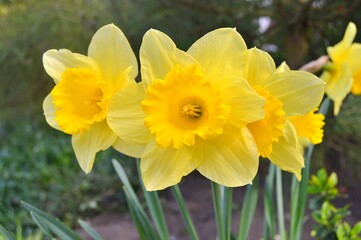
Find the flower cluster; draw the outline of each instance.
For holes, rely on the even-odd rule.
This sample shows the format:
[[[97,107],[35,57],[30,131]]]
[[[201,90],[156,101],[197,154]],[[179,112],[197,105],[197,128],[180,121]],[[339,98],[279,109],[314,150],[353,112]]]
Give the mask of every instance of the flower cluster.
[[[321,79],[327,83],[325,90],[326,94],[334,101],[334,115],[338,114],[343,101],[349,92],[357,95],[361,95],[361,62],[360,58],[361,54],[361,43],[353,43],[357,30],[355,23],[349,22],[342,41],[331,47],[326,48],[331,60],[325,66],[326,71],[322,74]]]
[[[152,29],[145,33],[140,50],[141,82],[135,82],[138,68],[136,58],[124,34],[115,26],[111,24],[103,27],[95,33],[88,50],[88,56],[74,53],[67,50],[50,50],[44,54],[43,62],[46,71],[54,80],[56,85],[46,98],[43,105],[46,119],[51,126],[59,130],[72,135],[72,145],[81,168],[87,173],[91,171],[97,153],[112,146],[122,153],[139,158],[143,181],[147,190],[159,190],[177,184],[182,177],[196,170],[209,179],[223,185],[233,187],[251,183],[258,170],[259,156],[267,158],[282,169],[294,173],[299,180],[304,162],[301,150],[305,140],[315,143],[322,141],[323,117],[314,113],[323,97],[325,84],[321,79],[308,72],[291,70],[283,63],[277,69],[271,56],[265,52],[256,48],[248,49],[242,37],[234,28],[221,28],[208,33],[195,42],[186,52],[178,49],[172,39],[160,31]]]

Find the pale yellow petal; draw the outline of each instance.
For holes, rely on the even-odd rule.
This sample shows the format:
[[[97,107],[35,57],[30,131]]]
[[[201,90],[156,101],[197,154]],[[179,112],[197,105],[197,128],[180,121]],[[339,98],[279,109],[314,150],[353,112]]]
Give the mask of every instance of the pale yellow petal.
[[[111,130],[107,125],[106,121],[101,121],[103,122],[96,123],[91,126],[88,131],[80,134],[76,134],[72,136],[72,145],[77,159],[80,166],[85,173],[89,173],[92,169],[95,159],[96,153],[102,150],[106,150],[113,144],[117,137]]]
[[[161,190],[168,187],[178,184],[183,176],[185,176],[198,167],[203,160],[203,151],[196,146],[188,147],[183,147],[179,149],[158,147],[154,141],[147,148],[141,159],[141,163],[140,166],[142,174],[142,179],[146,189],[149,191]]]
[[[333,100],[334,102],[334,114],[336,115],[338,114],[343,101],[351,90],[352,86],[352,73],[350,69],[346,63],[341,63],[343,64],[338,65],[333,72],[327,74],[323,74],[321,77],[327,81],[325,91],[329,98]]]
[[[70,51],[65,49],[56,50],[48,50],[43,56],[43,64],[46,72],[54,79],[55,83],[59,82],[64,71],[68,68],[84,68],[91,69],[94,73],[99,74],[98,68],[91,58],[80,54],[74,53]]]
[[[143,41],[140,48],[140,57],[141,67],[142,81],[144,82],[145,88],[153,81],[157,79],[164,79],[167,73],[170,72],[174,65],[179,65],[183,67],[189,66],[197,63],[189,54],[185,52],[178,49],[172,40],[165,34],[157,30],[151,29],[146,32],[143,38]]]
[[[213,140],[204,143],[204,160],[197,169],[202,175],[219,184],[230,187],[242,186],[251,183],[257,172],[259,162],[258,151],[254,140],[247,128],[238,131],[233,129],[226,130],[222,135]]]
[[[253,87],[258,85],[262,86],[268,83],[269,79],[272,74],[276,69],[275,64],[271,56],[266,52],[256,48],[252,48],[244,52],[243,56],[240,59],[241,63],[243,67],[244,77]]]
[[[238,77],[234,77],[226,80],[221,85],[221,91],[224,103],[232,107],[231,112],[229,119],[229,123],[239,127],[243,127],[250,122],[254,122],[263,118],[264,116],[264,112],[263,107],[265,103],[265,99],[259,96],[259,94],[249,85],[247,81]]]
[[[52,127],[58,130],[61,130],[58,124],[55,119],[55,110],[54,106],[52,102],[53,102],[53,97],[52,99],[51,94],[48,94],[46,98],[44,99],[43,106],[44,115],[48,124]]]
[[[361,44],[357,43],[353,43],[347,52],[345,57],[345,61],[350,68],[352,73],[356,73],[361,67]]]
[[[268,84],[264,86],[266,90],[283,103],[283,109],[287,116],[298,115],[303,115],[311,111],[318,106],[323,97],[324,93],[325,83],[320,79],[314,75],[310,73],[303,71],[287,71],[289,72],[284,72],[273,74]]]
[[[283,61],[277,68],[275,72],[275,73],[282,72],[287,72],[292,70],[290,68],[285,61]]]
[[[297,179],[301,181],[301,170],[304,166],[304,159],[300,151],[300,146],[298,145],[297,136],[295,131],[288,121],[285,125],[284,133],[284,137],[280,138],[278,142],[274,143],[273,146],[272,152],[269,157],[272,162],[283,170],[289,172],[294,173]]]
[[[222,81],[222,79],[231,76],[241,76],[240,59],[242,59],[242,54],[247,48],[242,36],[237,32],[235,28],[221,28],[210,32],[203,36],[192,45],[187,52],[195,58],[199,62],[202,67],[202,69],[208,80],[213,81]]]
[[[342,41],[341,41],[332,47],[328,47],[327,50],[328,53],[332,60],[336,62],[337,61],[340,59],[342,59],[342,55],[346,52],[351,45],[356,35],[357,29],[355,24],[351,22],[350,22],[347,27]]]
[[[137,76],[138,72],[138,66],[136,58],[134,53],[126,37],[120,29],[113,24],[109,24],[99,29],[94,35],[89,46],[88,51],[88,56],[94,60],[100,68],[102,75],[102,79],[103,81],[116,83],[116,81],[131,81]],[[129,75],[131,79],[122,77],[122,74],[127,70],[127,75]]]
[[[107,117],[107,121],[110,127],[119,137],[128,142],[132,142],[142,144],[148,142],[150,137],[150,133],[148,129],[144,124],[145,114],[141,108],[141,102],[144,98],[145,94],[143,83],[139,83],[137,84],[133,84],[125,88],[120,91],[109,101]]]
[[[113,147],[118,151],[126,155],[136,158],[140,158],[145,149],[147,145],[145,144],[140,144],[127,142],[119,138],[117,138],[117,140],[113,143]]]

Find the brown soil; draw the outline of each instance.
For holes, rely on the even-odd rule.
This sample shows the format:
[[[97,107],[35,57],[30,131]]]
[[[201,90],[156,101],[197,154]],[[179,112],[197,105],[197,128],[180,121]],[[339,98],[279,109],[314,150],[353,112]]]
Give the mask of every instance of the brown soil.
[[[181,189],[197,231],[201,240],[216,239],[216,227],[214,217],[211,189],[209,181],[198,174],[192,174],[183,179],[180,185]],[[135,240],[139,239],[136,229],[129,214],[124,214],[106,213],[87,220],[88,223],[102,236],[104,240],[114,240],[118,239],[131,240]],[[171,237],[171,240],[184,240],[189,239],[182,219],[177,206],[170,190],[165,190],[162,201]],[[258,240],[262,238],[263,228],[263,194],[261,189],[260,192],[256,213],[250,231],[249,240]],[[242,199],[244,194],[245,188],[235,188],[233,194],[234,208],[232,218],[232,231],[237,234],[238,231]],[[352,216],[348,219],[352,224],[361,219],[361,196],[359,191],[351,191],[349,200],[340,202],[340,207],[348,203],[352,204]],[[304,226],[304,233],[302,239],[306,240],[312,239],[309,234],[313,224],[311,219],[306,219]],[[91,239],[81,230],[79,230],[80,234],[86,239]],[[286,224],[289,222],[289,213],[285,212]],[[285,204],[285,209],[288,209],[288,203],[286,199]]]

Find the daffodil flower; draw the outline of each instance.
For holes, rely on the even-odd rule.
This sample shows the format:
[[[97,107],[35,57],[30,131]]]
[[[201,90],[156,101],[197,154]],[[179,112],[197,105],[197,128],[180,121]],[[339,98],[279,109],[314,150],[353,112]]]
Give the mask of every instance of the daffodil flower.
[[[319,109],[317,108],[304,115],[300,116],[290,116],[288,119],[290,120],[294,127],[296,131],[298,138],[300,144],[303,150],[303,147],[307,147],[311,144],[318,144],[322,142],[323,136],[323,127],[325,124],[324,119],[325,119],[324,115],[320,113],[315,112]]]
[[[325,70],[321,77],[326,83],[326,87],[325,91],[329,98],[334,101],[334,115],[338,114],[343,101],[350,91],[355,94],[361,94],[361,44],[357,43],[353,43],[357,30],[355,23],[350,22],[347,27],[343,40],[332,47],[328,47],[327,51],[332,61],[329,61],[326,65]]]
[[[263,108],[265,100],[254,91],[242,77],[241,67],[239,63],[242,53],[246,48],[245,42],[235,29],[223,28],[210,32],[195,42],[187,52],[179,50],[170,38],[162,32],[155,30],[149,30],[144,36],[140,51],[142,82],[134,86],[129,87],[126,92],[120,92],[109,102],[109,114],[107,119],[110,127],[123,139],[138,145],[143,145],[145,150],[141,156],[140,165],[143,181],[147,190],[159,190],[177,184],[181,178],[194,170],[198,170],[203,175],[213,181],[226,186],[240,186],[250,183],[257,173],[259,160],[257,147],[251,134],[247,128],[247,124],[258,120],[264,117]],[[122,109],[118,108],[119,104],[125,105]]]
[[[129,85],[135,84],[134,78],[136,77],[138,71],[136,58],[124,34],[115,25],[111,24],[99,29],[95,34],[92,39],[88,49],[88,56],[75,53],[65,49],[47,51],[43,57],[43,62],[45,70],[54,80],[56,85],[51,92],[45,99],[43,104],[44,114],[49,125],[72,136],[72,145],[81,168],[87,173],[91,171],[97,151],[104,150],[112,146],[117,147],[123,147],[124,143],[117,136],[109,127],[106,120],[109,100],[118,92]]]
[[[302,155],[299,150],[299,145],[296,132],[288,117],[295,116],[301,116],[306,114],[318,106],[324,94],[324,82],[311,73],[300,71],[286,71],[281,67],[276,70],[275,63],[269,54],[256,48],[252,49],[245,51],[241,59],[244,67],[244,76],[259,95],[265,98],[266,102],[264,106],[265,117],[248,125],[248,127],[254,137],[258,147],[259,154],[264,158],[268,158],[275,164],[284,170],[294,173],[299,180],[301,179],[301,170],[304,166],[304,160]]]
[[[323,136],[323,129],[325,117],[322,113],[316,113],[319,108],[316,108],[311,111],[305,114],[300,116],[289,116],[288,118],[291,122],[297,134],[299,143],[300,143],[300,147],[301,153],[303,153],[303,149],[311,144],[318,144],[322,142]],[[327,61],[327,57],[323,56],[317,60],[310,63],[304,66],[310,65],[318,65],[316,64],[323,65]],[[291,71],[288,65],[284,62],[275,70],[278,72],[282,72]],[[309,70],[310,68],[305,67],[303,68]],[[320,67],[315,67],[318,68]]]

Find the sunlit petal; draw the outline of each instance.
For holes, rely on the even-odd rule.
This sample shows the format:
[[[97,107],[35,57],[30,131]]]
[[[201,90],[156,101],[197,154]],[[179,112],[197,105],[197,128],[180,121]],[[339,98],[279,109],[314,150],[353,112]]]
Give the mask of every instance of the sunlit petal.
[[[257,172],[259,163],[258,152],[256,145],[252,136],[246,128],[244,128],[240,131],[228,130],[224,134],[209,142],[207,142],[207,147],[204,147],[204,160],[197,169],[202,174],[213,181],[225,186],[231,187],[242,186],[251,183]],[[231,137],[232,141],[228,141]]]
[[[143,38],[142,44],[140,48],[140,57],[141,65],[142,81],[144,82],[145,88],[155,80],[158,79],[164,79],[166,75],[175,65],[179,65],[183,67],[189,66],[197,63],[189,54],[185,52],[178,49],[172,40],[165,34],[157,30],[151,29],[146,32]]]
[[[154,141],[147,148],[141,160],[140,169],[141,167],[142,177],[145,187],[149,191],[160,190],[179,183],[182,177],[185,176],[198,167],[203,160],[203,150],[198,148],[201,146],[186,147],[179,149],[158,147]]]
[[[144,119],[145,115],[142,109],[140,103],[143,99],[145,94],[143,84],[139,82],[138,84],[134,84],[124,89],[117,94],[109,101],[108,110],[107,121],[110,127],[119,137],[128,142],[132,142],[142,144],[146,143],[150,139],[150,134],[149,129],[145,127],[144,123]]]
[[[51,96],[51,94],[47,94],[49,95],[44,99],[43,103],[43,107],[44,115],[48,124],[52,127],[58,130],[60,130],[60,128],[58,124],[55,120],[55,110],[53,102],[52,104],[53,99]]]
[[[82,169],[85,173],[89,173],[92,169],[95,159],[96,153],[102,150],[106,150],[108,148],[113,144],[117,137],[110,129],[105,121],[93,124],[87,132],[72,135],[72,143],[75,154],[79,164]]]
[[[117,138],[115,142],[113,143],[113,147],[118,151],[126,155],[136,158],[140,158],[145,149],[147,145],[145,144],[140,144],[132,142],[132,143],[122,140],[124,139]]]
[[[208,33],[199,39],[191,46],[187,52],[195,58],[201,65],[204,73],[210,81],[215,82],[219,81],[230,76],[241,76],[240,61],[242,58],[242,52],[247,49],[246,45],[241,35],[233,28],[221,28],[216,30],[215,30]]]
[[[350,22],[347,27],[342,41],[341,41],[332,47],[328,47],[327,50],[327,51],[329,55],[333,61],[336,61],[342,58],[342,56],[346,50],[350,47],[356,35],[357,29],[355,24],[351,22]]]
[[[268,83],[269,79],[272,74],[276,69],[275,64],[271,56],[266,52],[256,48],[252,48],[244,52],[243,56],[240,58],[244,73],[244,78],[249,82],[252,87],[259,85],[263,86]]]
[[[138,72],[138,67],[136,58],[127,39],[121,30],[113,24],[109,24],[101,28],[95,33],[89,46],[88,52],[88,56],[94,60],[99,67],[101,71],[102,77],[102,81],[109,82],[113,82],[113,84],[119,84],[119,81],[132,81],[137,76]],[[126,71],[130,79],[126,78],[121,75]]]
[[[297,179],[301,181],[301,170],[304,166],[304,159],[300,151],[297,139],[296,133],[292,126],[288,121],[286,125],[285,123],[284,137],[279,139],[279,141],[273,144],[273,150],[269,158],[272,162],[283,170],[289,172],[294,173]]]
[[[283,109],[287,115],[303,115],[309,112],[318,106],[324,94],[325,83],[320,79],[314,75],[310,73],[302,71],[291,71],[287,72],[272,74],[270,82],[263,87],[283,103]]]
[[[344,99],[350,91],[352,87],[352,73],[350,69],[346,63],[342,63],[341,65],[336,68],[332,74],[325,74],[322,76],[327,82],[327,84],[325,90],[326,94],[334,101],[334,113],[336,116],[339,112],[341,106]]]
[[[57,84],[61,79],[62,75],[67,68],[84,68],[89,69],[95,73],[100,74],[97,67],[93,60],[86,56],[80,54],[74,53],[70,51],[65,49],[56,50],[52,50],[48,50],[43,56],[43,62],[45,70],[54,80]]]

